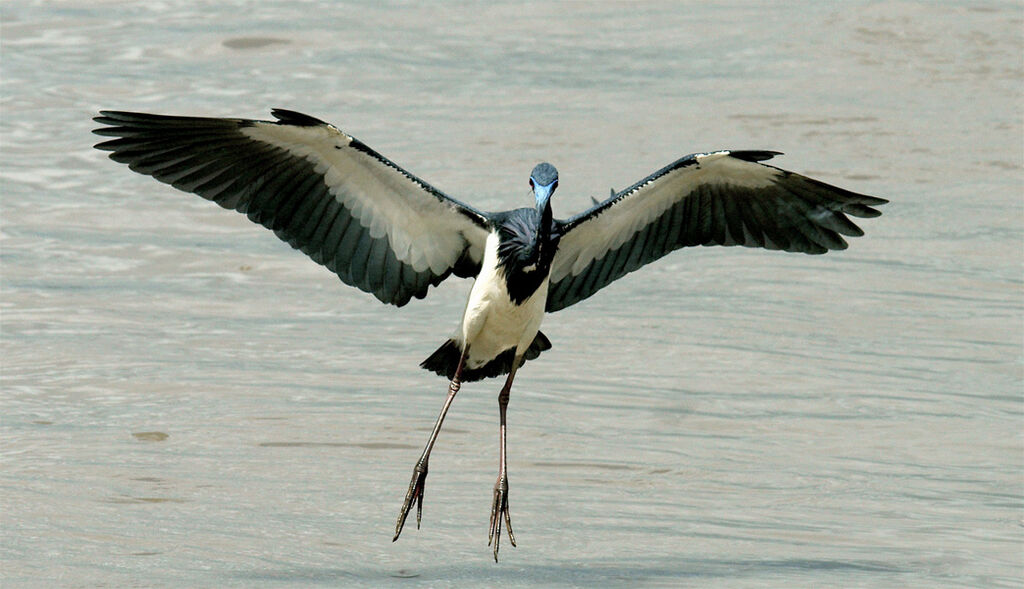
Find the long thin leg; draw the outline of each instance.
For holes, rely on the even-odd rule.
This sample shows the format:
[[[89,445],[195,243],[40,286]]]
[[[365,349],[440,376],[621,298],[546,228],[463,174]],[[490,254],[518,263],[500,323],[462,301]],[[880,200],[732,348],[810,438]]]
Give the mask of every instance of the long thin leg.
[[[516,357],[509,374],[498,396],[500,421],[499,426],[500,447],[499,452],[499,473],[494,488],[489,534],[489,546],[493,541],[493,552],[496,563],[498,559],[498,554],[503,520],[506,527],[511,545],[516,546],[508,509],[508,486],[506,452],[506,412],[513,380],[517,370],[522,361],[522,357]]]
[[[430,436],[421,456],[414,467],[412,478],[404,502],[397,520],[396,529],[393,541],[397,540],[403,528],[409,511],[415,499],[417,506],[417,528],[420,527],[422,508],[428,465],[429,456],[451,404],[461,385],[460,377],[464,366],[468,351],[468,345],[462,352],[454,375],[450,383],[447,397]]]

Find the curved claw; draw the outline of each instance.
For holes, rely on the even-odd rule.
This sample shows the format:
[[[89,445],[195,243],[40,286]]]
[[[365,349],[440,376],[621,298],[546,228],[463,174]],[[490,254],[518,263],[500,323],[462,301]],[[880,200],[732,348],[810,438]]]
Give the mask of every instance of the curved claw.
[[[425,488],[425,481],[428,470],[428,463],[424,461],[417,464],[414,468],[412,478],[402,507],[399,514],[393,541],[397,540],[404,526],[408,513],[412,506],[414,499],[417,505],[417,529],[419,529],[422,515],[422,507]]]
[[[512,546],[516,546],[515,536],[510,521],[508,495],[508,484],[506,476],[501,476],[495,484],[490,521],[488,546],[493,545],[493,556],[497,563],[503,520]]]

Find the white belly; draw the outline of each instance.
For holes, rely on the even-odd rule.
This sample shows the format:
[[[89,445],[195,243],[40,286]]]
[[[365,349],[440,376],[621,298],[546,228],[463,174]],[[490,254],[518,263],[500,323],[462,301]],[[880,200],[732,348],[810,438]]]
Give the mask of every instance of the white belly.
[[[518,356],[525,352],[535,337],[543,319],[549,283],[546,277],[535,293],[520,305],[513,303],[507,290],[503,273],[498,267],[497,245],[499,239],[493,233],[487,240],[481,271],[472,288],[462,322],[461,331],[457,336],[461,345],[469,344],[469,354],[466,367],[472,369],[482,366],[503,352],[514,347]]]

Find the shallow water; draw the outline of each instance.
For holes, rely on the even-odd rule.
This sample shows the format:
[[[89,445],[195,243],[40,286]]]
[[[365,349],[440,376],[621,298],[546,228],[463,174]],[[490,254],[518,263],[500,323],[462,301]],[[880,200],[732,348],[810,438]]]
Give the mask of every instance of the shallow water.
[[[1024,575],[1024,428],[1022,386],[1024,222],[1021,85],[1023,8],[1015,2],[788,3],[768,10],[757,3],[451,3],[439,9],[394,2],[371,8],[346,3],[9,2],[2,9],[0,317],[2,361],[0,581],[4,587],[185,586],[865,586],[1020,586]],[[778,165],[892,201],[845,253],[814,257],[715,247],[678,252],[545,321],[554,348],[519,374],[509,407],[511,511],[519,547],[504,546],[497,566],[486,547],[487,517],[497,458],[496,380],[464,386],[434,452],[421,531],[409,526],[394,545],[391,532],[412,468],[443,398],[445,383],[415,366],[455,327],[470,284],[453,282],[399,311],[379,304],[236,215],[137,175],[92,150],[91,116],[100,108],[260,118],[279,105],[330,120],[443,190],[492,211],[528,200],[524,176],[536,161],[550,160],[562,171],[555,214],[565,217],[687,152],[724,148],[778,149]]]

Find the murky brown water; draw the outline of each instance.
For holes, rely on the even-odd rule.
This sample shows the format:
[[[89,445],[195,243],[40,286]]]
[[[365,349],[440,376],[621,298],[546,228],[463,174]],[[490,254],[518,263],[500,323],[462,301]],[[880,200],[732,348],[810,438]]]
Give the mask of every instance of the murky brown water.
[[[5,587],[520,586],[1021,586],[1024,533],[1023,379],[1022,6],[1012,2],[789,3],[784,5],[684,3],[449,4],[441,8],[395,3],[373,8],[341,3],[9,2],[3,4],[0,301],[2,367],[0,584]],[[893,201],[846,253],[813,257],[721,248],[683,251],[622,280],[591,300],[547,318],[544,328],[556,347],[521,373],[509,408],[511,511],[520,547],[505,546],[497,566],[486,548],[487,517],[497,457],[496,381],[464,386],[434,453],[422,527],[390,541],[411,468],[443,399],[446,383],[416,367],[457,323],[470,284],[453,282],[400,311],[378,304],[240,217],[131,173],[92,149],[91,117],[99,107],[260,118],[279,105],[330,120],[451,194],[496,211],[526,202],[525,175],[536,161],[550,160],[562,171],[556,213],[564,217],[685,153],[720,148],[779,149],[779,165]]]

